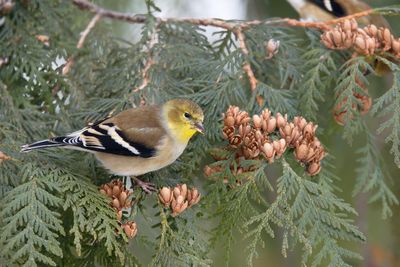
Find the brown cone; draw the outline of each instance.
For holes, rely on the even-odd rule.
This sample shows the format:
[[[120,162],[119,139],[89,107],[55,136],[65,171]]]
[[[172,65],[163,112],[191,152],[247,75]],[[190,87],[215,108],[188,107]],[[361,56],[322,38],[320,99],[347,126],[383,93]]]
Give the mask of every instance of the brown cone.
[[[129,221],[121,225],[125,233],[130,239],[134,238],[137,234],[138,230],[137,228],[137,224],[133,221]]]
[[[117,211],[121,210],[125,208],[129,208],[132,204],[130,200],[129,201],[129,197],[131,193],[128,189],[127,191],[121,180],[116,179],[109,182],[111,183],[104,184],[100,187],[99,192],[111,198],[110,205],[114,207]]]

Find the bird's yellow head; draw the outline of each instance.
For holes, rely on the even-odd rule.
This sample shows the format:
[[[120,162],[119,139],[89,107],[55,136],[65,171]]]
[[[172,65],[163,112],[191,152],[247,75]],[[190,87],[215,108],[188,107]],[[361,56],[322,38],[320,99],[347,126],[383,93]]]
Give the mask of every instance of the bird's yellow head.
[[[187,143],[192,136],[197,132],[204,133],[203,121],[204,117],[202,109],[195,103],[187,99],[174,99],[167,102],[163,105],[163,113],[166,115],[167,125],[171,132],[173,136],[177,137],[177,140],[183,143]]]

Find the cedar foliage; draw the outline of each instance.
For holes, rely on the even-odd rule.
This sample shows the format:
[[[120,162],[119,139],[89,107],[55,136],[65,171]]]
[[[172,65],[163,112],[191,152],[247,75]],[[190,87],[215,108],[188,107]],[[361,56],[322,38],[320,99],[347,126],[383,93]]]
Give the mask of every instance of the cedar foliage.
[[[156,266],[211,266],[214,248],[223,247],[228,265],[235,242],[247,243],[246,262],[251,265],[270,239],[281,239],[283,257],[295,250],[302,254],[301,261],[308,266],[349,266],[361,257],[347,243],[365,242],[366,238],[354,225],[355,209],[338,196],[335,159],[331,156],[324,160],[322,171],[315,177],[309,177],[288,154],[271,165],[264,162],[247,162],[258,167],[242,176],[235,176],[230,169],[232,158],[216,162],[225,170],[202,184],[203,197],[200,205],[175,218],[169,217],[154,195],[146,195],[138,189],[134,190],[135,205],[128,217],[139,221],[139,233],[130,247],[106,198],[98,192],[98,186],[111,180],[110,175],[100,168],[91,155],[75,151],[56,150],[19,154],[20,145],[78,129],[87,123],[141,103],[160,103],[175,97],[189,97],[204,107],[207,136],[195,138],[178,162],[167,168],[143,177],[155,182],[159,187],[185,181],[192,184],[199,179],[204,181],[201,169],[205,162],[211,162],[210,148],[226,145],[221,138],[221,114],[230,105],[235,104],[252,113],[258,112],[266,106],[274,112],[287,113],[291,116],[301,115],[320,124],[319,135],[323,143],[332,135],[342,134],[347,139],[357,136],[367,136],[353,146],[357,152],[357,176],[353,193],[370,192],[370,201],[381,201],[383,217],[391,216],[393,205],[399,205],[396,195],[391,191],[390,172],[381,153],[376,146],[376,131],[384,134],[395,163],[400,168],[400,67],[382,58],[392,69],[395,82],[374,102],[372,115],[360,116],[352,107],[352,91],[360,91],[354,77],[368,82],[361,69],[371,68],[363,56],[350,59],[346,52],[330,51],[321,45],[317,31],[271,25],[250,26],[244,32],[249,55],[242,54],[233,31],[222,29],[215,32],[213,41],[206,37],[203,27],[188,23],[172,22],[157,24],[155,17],[157,9],[153,2],[147,1],[146,21],[140,25],[140,37],[134,41],[114,38],[112,26],[104,17],[90,33],[82,50],[75,47],[81,31],[92,17],[86,11],[79,11],[70,1],[18,0],[10,13],[6,15],[0,29],[1,57],[7,57],[9,62],[0,67],[0,150],[13,158],[0,164],[0,260],[4,265],[43,266],[104,266],[149,264]],[[335,125],[329,108],[346,97],[347,112],[345,128]],[[265,59],[264,42],[272,38],[281,42],[279,53],[271,59]],[[252,93],[246,74],[242,68],[243,62],[249,62],[258,80],[257,89]],[[143,71],[150,56],[154,62],[148,73],[149,83],[139,92],[133,91],[143,83]],[[73,69],[65,76],[61,74],[60,61],[74,57]],[[49,46],[38,40],[36,34],[49,36]],[[137,247],[151,255],[151,260],[138,255]],[[262,108],[256,102],[257,94],[265,100]],[[397,14],[398,9],[388,9],[383,12]],[[373,118],[381,118],[373,124],[366,123]],[[334,144],[326,142],[328,152]]]

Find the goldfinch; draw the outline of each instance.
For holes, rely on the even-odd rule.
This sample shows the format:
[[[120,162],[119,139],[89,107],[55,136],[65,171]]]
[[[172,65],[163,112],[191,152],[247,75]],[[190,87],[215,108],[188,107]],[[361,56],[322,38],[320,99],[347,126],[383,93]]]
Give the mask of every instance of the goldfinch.
[[[53,147],[61,147],[86,151],[93,153],[103,166],[113,174],[121,176],[131,176],[147,193],[156,188],[152,184],[144,182],[134,177],[160,169],[174,162],[183,152],[192,136],[197,132],[204,133],[203,121],[204,117],[202,109],[195,103],[186,99],[173,99],[160,106],[145,106],[126,110],[116,115],[94,123],[78,131],[68,134],[22,146],[21,152],[28,152],[32,150]]]

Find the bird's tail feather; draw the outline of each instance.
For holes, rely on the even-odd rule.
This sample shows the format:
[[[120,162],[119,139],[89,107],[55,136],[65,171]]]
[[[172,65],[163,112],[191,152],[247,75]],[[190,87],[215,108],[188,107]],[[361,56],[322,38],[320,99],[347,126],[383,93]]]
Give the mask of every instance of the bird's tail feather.
[[[21,152],[28,152],[32,150],[44,148],[55,147],[64,146],[68,145],[54,140],[49,140],[49,139],[47,140],[43,140],[35,142],[31,144],[23,145],[21,148]]]

